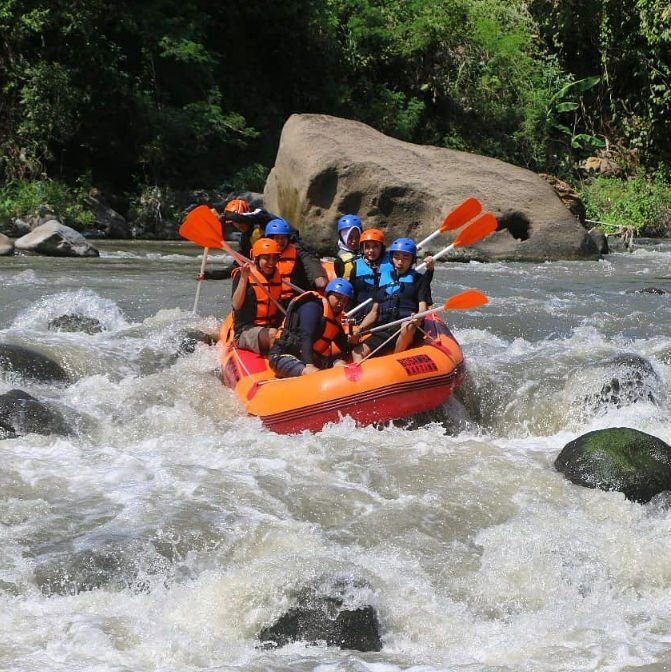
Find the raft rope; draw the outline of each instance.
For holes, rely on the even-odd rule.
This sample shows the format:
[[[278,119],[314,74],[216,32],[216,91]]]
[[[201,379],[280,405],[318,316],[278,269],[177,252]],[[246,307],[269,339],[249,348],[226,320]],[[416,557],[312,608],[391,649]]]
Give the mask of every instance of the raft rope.
[[[233,352],[234,352],[241,367],[247,376],[250,378],[251,374],[245,365],[238,351],[238,350],[237,346],[233,345],[232,344]]]

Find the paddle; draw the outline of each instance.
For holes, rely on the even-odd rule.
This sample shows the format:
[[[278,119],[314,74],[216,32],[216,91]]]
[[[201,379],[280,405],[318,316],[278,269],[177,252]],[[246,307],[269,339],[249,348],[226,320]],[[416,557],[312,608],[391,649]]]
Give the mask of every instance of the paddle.
[[[364,301],[360,303],[344,314],[345,318],[349,318],[356,314],[360,310],[373,301],[373,297],[370,297]]]
[[[200,272],[197,279],[197,287],[192,311],[194,315],[197,314],[197,309],[202,283],[204,279],[204,275],[206,266],[209,249],[208,247],[205,247],[203,251],[203,257],[201,265]]]
[[[488,303],[488,297],[479,291],[474,289],[468,289],[447,299],[442,306],[423,311],[410,316],[364,330],[358,333],[361,335],[381,331],[400,324],[404,322],[446,310],[461,310],[473,308]]]
[[[493,214],[489,212],[485,212],[472,222],[465,227],[456,237],[452,243],[432,256],[434,261],[444,256],[456,247],[466,246],[478,241],[496,230],[498,225],[497,221]],[[416,267],[417,271],[422,272],[426,267],[426,263],[424,262]]]
[[[432,256],[434,260],[445,255],[453,248],[468,245],[486,236],[497,228],[497,221],[491,213],[484,213],[461,231],[450,245]],[[439,230],[420,243],[417,248],[434,236],[451,228],[457,228],[464,222],[458,218],[465,217],[469,219],[480,212],[481,204],[477,199],[470,197],[448,215],[445,219]],[[346,313],[345,318],[354,315],[372,300],[368,299],[356,306]],[[422,263],[415,269],[421,273],[426,267],[426,263]],[[445,222],[449,222],[446,229]]]
[[[401,325],[405,322],[414,319],[419,318],[445,310],[460,309],[467,309],[488,303],[488,298],[482,293],[477,290],[471,289],[448,298],[442,306],[417,313],[414,315],[368,329],[359,332],[359,335],[383,330],[394,326]],[[368,353],[361,361],[348,364],[345,368],[345,374],[348,379],[352,381],[356,381],[360,379],[362,375],[361,364],[371,357],[401,333],[402,325],[395,332],[374,350]]]
[[[189,212],[180,226],[178,232],[181,236],[203,247],[212,248],[221,248],[222,239],[223,237],[221,224],[218,218],[208,206],[200,205]]]
[[[449,230],[457,229],[477,215],[481,212],[482,206],[479,200],[473,197],[469,197],[447,214],[440,226],[437,230],[421,241],[417,245],[418,250],[425,247],[429,242],[439,235]]]
[[[258,279],[264,279],[251,260],[236,251],[221,237],[221,225],[216,215],[206,206],[202,205],[195,208],[187,214],[178,231],[181,236],[193,242],[206,248],[216,248],[223,249],[240,264],[252,263],[252,271]],[[285,316],[286,310],[267,289],[263,284],[259,283],[261,289]]]

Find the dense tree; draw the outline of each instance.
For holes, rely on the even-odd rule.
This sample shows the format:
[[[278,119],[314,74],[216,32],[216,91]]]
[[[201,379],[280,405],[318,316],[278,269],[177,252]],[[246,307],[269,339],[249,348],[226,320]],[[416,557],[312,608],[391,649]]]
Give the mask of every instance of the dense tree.
[[[599,85],[588,98],[582,112],[581,124],[597,133],[601,133],[624,163],[634,164],[640,161],[649,168],[671,167],[671,70],[671,5],[665,0],[532,0],[530,7],[540,26],[545,43],[557,54],[564,69],[578,78],[599,75]]]
[[[651,168],[671,165],[668,140],[671,120],[671,10],[665,0],[359,0],[229,0],[224,4],[193,0],[0,0],[0,180],[6,184],[43,175],[71,181],[84,174],[95,183],[129,191],[145,184],[191,187],[235,183],[258,188],[274,157],[283,122],[293,112],[322,112],[358,119],[399,138],[484,153],[539,170],[568,174],[576,159],[595,149],[600,141],[639,152],[636,160]]]

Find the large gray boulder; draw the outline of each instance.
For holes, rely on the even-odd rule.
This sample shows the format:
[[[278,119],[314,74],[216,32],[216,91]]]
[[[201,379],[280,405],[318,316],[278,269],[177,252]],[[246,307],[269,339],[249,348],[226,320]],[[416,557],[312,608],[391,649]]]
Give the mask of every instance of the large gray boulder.
[[[10,238],[4,234],[0,233],[0,256],[10,256],[14,254],[14,246]]]
[[[99,257],[99,252],[80,233],[56,220],[51,220],[34,229],[29,233],[17,239],[14,244],[17,250],[48,256],[71,257]]]
[[[468,196],[476,196],[497,217],[499,230],[473,246],[468,256],[488,260],[508,259],[519,260],[596,259],[599,255],[596,245],[580,223],[563,204],[552,186],[535,173],[495,159],[443,148],[416,145],[391,138],[361,123],[324,115],[294,115],[288,119],[283,129],[275,164],[265,185],[264,202],[266,208],[281,215],[300,230],[301,236],[323,254],[334,253],[336,246],[336,220],[346,212],[357,213],[365,226],[383,228],[389,241],[398,236],[410,236],[418,241],[436,229],[446,214]],[[448,232],[437,241],[432,250],[446,246],[457,232]]]
[[[655,495],[671,489],[671,447],[659,438],[631,428],[620,427],[598,430],[587,433],[566,444],[555,461],[555,468],[566,476],[573,483],[591,488],[622,492],[627,499],[642,503],[650,501]]]

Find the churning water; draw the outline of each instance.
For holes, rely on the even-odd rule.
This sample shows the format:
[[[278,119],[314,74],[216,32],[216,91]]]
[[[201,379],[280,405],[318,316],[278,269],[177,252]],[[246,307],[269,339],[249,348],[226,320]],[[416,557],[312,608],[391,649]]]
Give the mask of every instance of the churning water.
[[[483,671],[667,670],[671,665],[671,509],[663,496],[646,505],[628,502],[623,495],[575,487],[554,470],[553,461],[564,445],[578,435],[601,427],[629,426],[671,442],[669,417],[671,380],[671,295],[639,291],[651,286],[671,293],[671,242],[659,241],[595,262],[444,264],[435,272],[435,302],[472,286],[488,294],[491,303],[472,311],[452,311],[446,319],[466,352],[466,381],[441,414],[415,425],[358,428],[347,418],[316,433],[279,437],[241,413],[234,395],[215,379],[216,347],[199,344],[191,355],[179,350],[188,329],[213,331],[229,307],[230,281],[204,282],[196,318],[192,313],[200,250],[189,244],[103,244],[100,259],[0,258],[0,343],[25,345],[58,361],[75,381],[68,385],[36,383],[0,371],[0,394],[18,388],[62,410],[75,430],[68,436],[30,434],[0,441],[0,669],[30,672],[85,670],[111,672],[242,670]],[[300,642],[270,651],[259,646],[258,633],[292,607],[304,590],[327,594],[338,591],[346,606],[373,605],[380,620],[382,651],[366,653]],[[99,320],[103,330],[93,334],[49,330],[51,319],[74,313]]]

